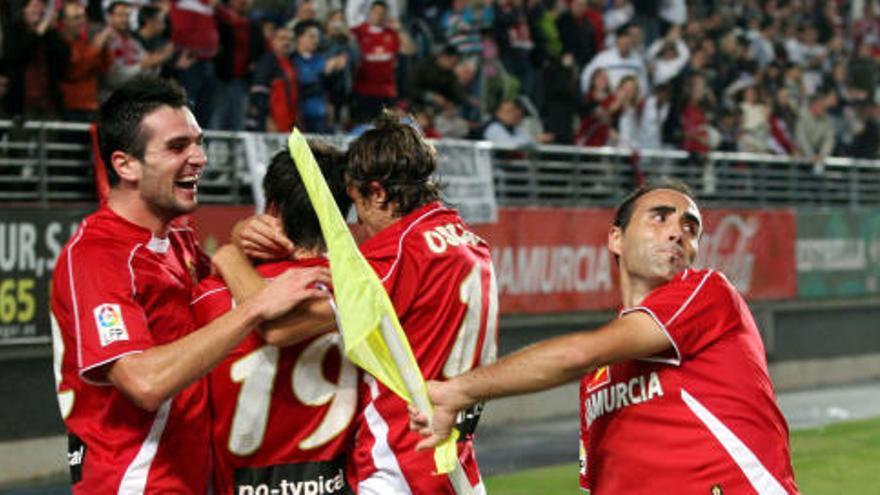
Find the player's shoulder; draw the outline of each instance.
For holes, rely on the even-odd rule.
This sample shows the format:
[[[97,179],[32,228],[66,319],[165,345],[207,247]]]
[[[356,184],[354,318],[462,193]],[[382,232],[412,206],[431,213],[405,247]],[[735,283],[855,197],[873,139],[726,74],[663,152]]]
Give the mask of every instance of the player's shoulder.
[[[486,246],[485,241],[473,232],[472,228],[466,224],[455,209],[437,205],[432,208],[425,209],[420,216],[414,219],[404,238],[403,246],[409,250],[423,251],[427,254],[443,254],[458,246],[469,246],[473,247]]]
[[[120,263],[127,263],[133,250],[143,241],[137,236],[132,236],[130,232],[118,229],[113,218],[108,217],[105,213],[99,211],[83,219],[79,228],[65,246],[60,254],[60,258],[64,263],[75,261],[77,265],[87,266],[91,271],[103,268],[115,268]]]
[[[690,294],[690,297],[712,297],[714,303],[720,303],[726,300],[732,300],[736,290],[723,273],[713,269],[693,269],[689,268],[679,274],[664,287],[664,292]]]

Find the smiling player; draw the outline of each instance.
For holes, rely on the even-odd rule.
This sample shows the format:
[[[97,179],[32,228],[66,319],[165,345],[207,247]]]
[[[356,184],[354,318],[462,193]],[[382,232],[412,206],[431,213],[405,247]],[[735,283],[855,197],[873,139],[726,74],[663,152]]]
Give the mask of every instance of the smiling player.
[[[210,471],[210,441],[205,374],[255,326],[282,315],[305,299],[322,296],[322,291],[306,288],[317,282],[327,283],[329,278],[323,268],[284,274],[232,311],[197,330],[189,309],[192,288],[209,270],[209,259],[200,251],[190,230],[175,227],[174,219],[195,209],[198,178],[206,163],[200,127],[186,104],[185,92],[173,82],[138,77],[118,89],[101,107],[99,121],[101,155],[114,184],[106,204],[86,219],[60,255],[53,274],[52,297],[54,359],[59,405],[69,436],[69,462],[74,493],[206,493]]]

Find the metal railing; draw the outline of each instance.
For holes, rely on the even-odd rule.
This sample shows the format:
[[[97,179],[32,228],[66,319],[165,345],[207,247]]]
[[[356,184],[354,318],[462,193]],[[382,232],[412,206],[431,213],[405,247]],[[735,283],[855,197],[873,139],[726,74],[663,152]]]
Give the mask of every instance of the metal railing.
[[[678,150],[641,150],[546,145],[523,149],[491,146],[491,164],[496,196],[500,205],[584,206],[613,204],[641,180],[659,177],[678,178],[689,184],[705,204],[757,207],[880,207],[880,161],[830,157],[819,168],[812,163],[784,156],[718,152],[700,158]],[[11,121],[0,121],[0,202],[54,202],[95,201],[94,180],[88,126],[84,124],[33,121],[19,125]],[[245,133],[206,131],[206,150],[210,165],[199,184],[200,200],[207,203],[239,204],[252,202],[250,179],[243,144]],[[435,143],[442,154],[467,152],[476,143],[468,141],[441,140]],[[332,142],[344,145],[348,139],[333,135]]]

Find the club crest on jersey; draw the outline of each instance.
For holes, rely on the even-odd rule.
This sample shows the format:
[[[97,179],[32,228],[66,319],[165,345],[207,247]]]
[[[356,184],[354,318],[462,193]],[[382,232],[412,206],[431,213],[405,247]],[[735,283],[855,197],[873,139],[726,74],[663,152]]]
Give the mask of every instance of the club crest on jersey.
[[[610,368],[607,366],[603,366],[595,371],[592,377],[587,385],[587,393],[597,389],[610,383],[611,377]]]
[[[100,340],[102,346],[106,346],[114,342],[130,340],[123,320],[120,306],[116,304],[102,304],[94,308],[93,312]]]

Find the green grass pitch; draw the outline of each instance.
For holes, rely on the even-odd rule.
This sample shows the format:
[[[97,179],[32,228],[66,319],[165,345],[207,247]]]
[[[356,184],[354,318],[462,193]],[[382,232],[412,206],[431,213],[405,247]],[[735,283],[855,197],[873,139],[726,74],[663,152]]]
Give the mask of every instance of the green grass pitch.
[[[791,439],[796,480],[802,493],[806,495],[828,495],[878,493],[877,471],[880,466],[880,418],[867,420],[839,423],[823,427],[792,432]],[[488,495],[565,495],[581,493],[577,487],[577,463],[524,471],[485,479]]]

